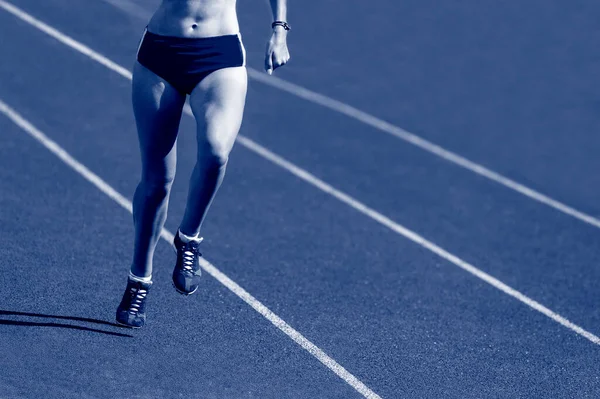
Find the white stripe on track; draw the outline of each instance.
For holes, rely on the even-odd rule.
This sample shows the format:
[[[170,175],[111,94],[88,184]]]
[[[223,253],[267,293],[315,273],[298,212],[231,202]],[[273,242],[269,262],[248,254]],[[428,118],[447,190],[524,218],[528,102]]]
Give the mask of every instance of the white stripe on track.
[[[128,79],[132,81],[132,73],[128,70],[112,61],[88,47],[66,35],[28,14],[24,11],[9,3],[2,0],[0,0],[0,7],[36,28],[70,47]]]
[[[600,229],[600,219],[592,216],[567,205],[483,166],[420,137],[401,128],[337,100],[328,97],[274,76],[270,76],[249,68],[248,72],[250,77],[261,82],[352,118],[383,132],[387,133],[461,167],[504,186],[525,196]]]
[[[373,399],[382,399],[375,393],[337,362],[269,309],[234,281],[205,259],[201,257],[200,262],[203,269],[264,317],[294,341],[366,398]],[[51,139],[0,99],[0,112],[7,116],[12,122],[21,128],[83,177],[128,211],[132,213],[132,203],[97,175],[73,157],[59,145]],[[160,236],[172,246],[174,235],[163,227]]]
[[[397,223],[380,213],[316,177],[263,147],[246,138],[241,138],[245,145],[262,156],[324,192],[329,194],[363,214],[419,245],[434,253],[442,258],[466,271],[550,318],[594,343],[600,345],[600,338],[575,324],[539,303],[507,285],[501,281],[454,255],[416,233]]]
[[[414,232],[404,227],[348,195],[336,189],[318,178],[249,139],[240,135],[237,142],[254,152],[267,159],[321,190],[333,196],[351,207],[408,239],[436,254],[442,258],[468,272],[541,313],[558,323],[587,339],[595,344],[600,345],[600,338],[584,329],[532,299],[472,265],[431,242]],[[124,68],[86,46],[76,41],[3,0],[0,0],[0,7],[27,22],[63,43],[85,54],[92,53],[90,57],[125,77],[131,80],[131,73]],[[189,107],[185,111],[190,113]],[[600,227],[600,220],[597,225]],[[309,349],[305,349],[312,353]]]
[[[392,124],[340,101],[336,100],[324,95],[274,76],[270,76],[258,70],[248,67],[249,77],[259,82],[339,113],[356,120],[383,132],[391,135],[454,164],[506,187],[523,195],[588,224],[600,228],[600,219],[578,210],[535,190],[515,181],[479,164]],[[129,0],[102,0],[139,19],[148,20],[152,13]]]
[[[153,13],[141,6],[136,3],[129,0],[102,0],[105,2],[119,9],[123,12],[129,15],[142,20],[149,21]]]

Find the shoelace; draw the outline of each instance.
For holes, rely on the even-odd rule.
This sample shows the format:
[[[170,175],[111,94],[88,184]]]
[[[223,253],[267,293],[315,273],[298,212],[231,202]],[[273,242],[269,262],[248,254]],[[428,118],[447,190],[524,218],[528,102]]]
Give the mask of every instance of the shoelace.
[[[129,308],[129,314],[136,315],[139,311],[141,306],[147,294],[147,290],[142,288],[137,288],[133,287],[130,289],[131,301]]]
[[[182,264],[184,271],[185,271],[193,273],[194,272],[193,268],[195,256],[195,252],[197,251],[197,247],[192,243],[187,243],[189,244],[185,244],[182,250],[183,254],[183,266]]]

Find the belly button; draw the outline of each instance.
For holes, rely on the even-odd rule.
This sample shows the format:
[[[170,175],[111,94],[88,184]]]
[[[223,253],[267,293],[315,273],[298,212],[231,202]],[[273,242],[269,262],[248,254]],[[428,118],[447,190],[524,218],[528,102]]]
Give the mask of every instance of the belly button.
[[[192,29],[195,29],[199,26],[195,23],[193,24],[192,25]]]

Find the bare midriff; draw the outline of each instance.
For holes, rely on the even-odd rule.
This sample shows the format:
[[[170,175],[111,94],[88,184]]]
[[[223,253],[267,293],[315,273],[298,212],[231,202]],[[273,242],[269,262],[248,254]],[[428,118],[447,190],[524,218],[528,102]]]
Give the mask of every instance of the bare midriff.
[[[148,31],[159,35],[194,38],[209,37],[236,34],[240,31],[236,12],[236,0],[163,0],[148,24]]]

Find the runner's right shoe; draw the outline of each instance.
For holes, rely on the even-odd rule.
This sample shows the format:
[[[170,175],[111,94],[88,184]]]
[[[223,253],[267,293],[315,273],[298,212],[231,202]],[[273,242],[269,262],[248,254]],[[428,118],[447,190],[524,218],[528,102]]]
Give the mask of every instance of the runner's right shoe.
[[[152,282],[145,283],[128,278],[127,286],[116,313],[116,320],[118,323],[128,327],[136,328],[140,328],[144,326],[146,318],[145,309],[148,291],[152,285]]]

